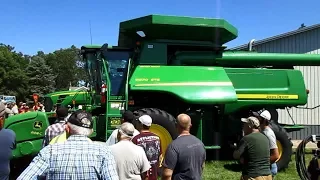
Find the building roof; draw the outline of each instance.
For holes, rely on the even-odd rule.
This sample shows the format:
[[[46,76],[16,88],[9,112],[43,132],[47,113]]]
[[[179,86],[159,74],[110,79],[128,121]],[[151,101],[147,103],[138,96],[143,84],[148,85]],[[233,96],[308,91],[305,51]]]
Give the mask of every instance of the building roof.
[[[303,27],[296,30],[285,33],[278,35],[267,38],[261,40],[255,41],[254,42],[253,46],[255,46],[267,43],[271,41],[273,41],[287,37],[291,36],[308,31],[314,30],[315,29],[320,28],[320,24],[315,24],[315,25]],[[245,44],[238,46],[229,49],[232,50],[240,50],[247,49],[248,45],[249,44]]]

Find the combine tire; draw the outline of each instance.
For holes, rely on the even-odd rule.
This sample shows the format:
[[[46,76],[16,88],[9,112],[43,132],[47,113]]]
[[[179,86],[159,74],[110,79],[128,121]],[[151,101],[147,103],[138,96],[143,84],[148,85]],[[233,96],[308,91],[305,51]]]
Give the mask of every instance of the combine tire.
[[[277,144],[280,158],[276,161],[278,168],[278,172],[287,168],[291,160],[292,152],[292,145],[291,139],[288,135],[285,129],[276,123],[275,122],[271,122],[271,127],[273,130],[275,134],[277,140]]]
[[[173,116],[166,112],[162,110],[153,108],[145,108],[133,112],[135,116],[148,115],[152,118],[152,125],[150,129],[150,131],[156,134],[160,137],[161,141],[162,157],[164,157],[165,152],[168,146],[172,141],[173,140],[177,138],[178,134],[175,127],[176,120]],[[162,172],[161,173],[162,168],[160,168],[162,162],[160,162],[160,166],[158,171],[158,175],[161,176]]]

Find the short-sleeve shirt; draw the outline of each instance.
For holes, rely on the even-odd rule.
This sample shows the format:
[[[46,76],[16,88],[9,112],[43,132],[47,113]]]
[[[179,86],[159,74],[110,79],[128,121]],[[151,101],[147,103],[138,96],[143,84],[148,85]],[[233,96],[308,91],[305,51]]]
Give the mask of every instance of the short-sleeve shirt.
[[[266,127],[263,131],[263,135],[264,134],[268,137],[270,150],[273,149],[279,148],[277,146],[275,133],[274,132],[270,127]]]
[[[143,148],[127,140],[123,140],[111,146],[110,147],[114,156],[116,162],[118,175],[120,180],[130,179],[131,180],[141,180],[141,174],[148,171],[151,167]]]
[[[101,179],[119,180],[118,173],[117,175],[115,160],[109,147],[103,143],[88,141],[87,137],[83,135],[72,135],[64,142],[55,144],[44,147],[28,166],[20,175],[16,180],[30,180],[37,179],[38,176],[42,177],[46,176],[46,179],[58,180],[63,179],[88,179],[92,180]]]
[[[237,149],[240,153],[244,161],[244,163],[242,166],[242,174],[254,178],[260,176],[266,176],[271,175],[270,166],[270,158],[269,141],[267,137],[263,134],[259,132],[255,133],[252,133],[243,137],[240,141],[239,144],[238,149]]]
[[[10,169],[10,160],[12,156],[12,152],[14,148],[15,150],[16,145],[15,141],[16,137],[15,132],[9,129],[1,129],[0,132],[0,174],[0,178],[1,180],[5,179],[9,179]]]
[[[157,180],[157,176],[159,164],[159,157],[162,152],[161,151],[160,137],[155,134],[150,132],[141,132],[141,133],[135,136],[132,140],[133,143],[143,148],[150,163],[151,167],[147,174],[148,178],[148,180]]]
[[[201,180],[202,172],[202,166],[205,161],[206,157],[206,153],[203,142],[196,137],[192,135],[183,135],[185,136],[180,136],[173,141],[168,147],[165,154],[164,160],[162,165],[167,168],[172,169],[173,171],[172,180],[186,180],[190,179],[195,180]]]

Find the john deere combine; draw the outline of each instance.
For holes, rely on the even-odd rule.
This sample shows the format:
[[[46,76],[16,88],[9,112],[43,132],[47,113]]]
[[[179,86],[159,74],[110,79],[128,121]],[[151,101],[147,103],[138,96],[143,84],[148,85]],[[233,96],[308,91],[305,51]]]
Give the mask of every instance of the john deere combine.
[[[162,148],[165,150],[169,143],[178,136],[175,127],[175,117],[180,113],[188,113],[192,118],[192,133],[204,142],[208,150],[219,151],[226,156],[231,144],[238,142],[242,135],[240,118],[248,116],[251,110],[269,109],[272,114],[273,121],[272,125],[277,137],[280,154],[278,165],[279,169],[285,168],[290,161],[292,144],[284,128],[277,123],[278,115],[276,109],[282,109],[306,104],[308,96],[301,71],[294,70],[292,66],[303,65],[320,65],[320,56],[307,54],[273,54],[239,51],[231,51],[225,50],[224,44],[236,38],[238,33],[236,28],[223,19],[215,19],[171,16],[151,15],[120,23],[118,46],[111,46],[107,44],[95,46],[81,46],[82,57],[86,60],[87,71],[90,78],[91,89],[88,93],[92,99],[90,103],[92,109],[90,110],[96,119],[94,140],[105,141],[115,127],[120,124],[121,111],[127,109],[134,111],[136,115],[149,114],[153,119],[151,130],[160,136],[162,141]],[[28,119],[20,120],[7,119],[6,127],[16,131],[18,144],[15,157],[38,152],[45,128],[49,125],[46,115],[38,112],[29,114]],[[18,129],[24,128],[23,132]]]

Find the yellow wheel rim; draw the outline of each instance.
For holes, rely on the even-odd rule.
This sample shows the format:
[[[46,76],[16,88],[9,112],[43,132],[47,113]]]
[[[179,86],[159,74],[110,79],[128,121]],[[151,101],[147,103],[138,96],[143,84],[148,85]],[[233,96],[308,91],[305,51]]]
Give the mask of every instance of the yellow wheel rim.
[[[159,162],[160,168],[161,166],[166,149],[171,142],[172,142],[172,138],[169,132],[163,127],[157,124],[152,124],[150,128],[150,131],[160,137],[161,143],[162,155],[161,153],[160,160],[160,164]]]
[[[279,157],[276,161],[277,162],[280,160],[283,152],[282,143],[281,145],[280,141],[277,140],[276,142],[278,147]]]

